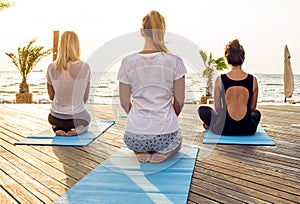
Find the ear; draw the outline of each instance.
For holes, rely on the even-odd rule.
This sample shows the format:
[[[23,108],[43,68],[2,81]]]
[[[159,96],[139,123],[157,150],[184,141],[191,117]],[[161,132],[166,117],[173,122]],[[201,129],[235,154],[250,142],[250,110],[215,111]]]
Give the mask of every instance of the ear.
[[[144,29],[142,28],[140,28],[140,32],[142,37],[144,37],[145,36]]]

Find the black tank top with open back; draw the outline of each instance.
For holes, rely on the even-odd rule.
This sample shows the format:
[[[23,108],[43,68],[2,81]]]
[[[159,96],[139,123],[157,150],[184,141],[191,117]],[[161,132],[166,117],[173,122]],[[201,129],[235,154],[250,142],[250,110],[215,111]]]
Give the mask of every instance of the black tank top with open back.
[[[256,131],[256,126],[254,122],[252,121],[251,116],[250,105],[252,100],[253,92],[253,77],[250,73],[245,79],[241,80],[233,80],[229,78],[226,74],[222,74],[221,77],[223,85],[222,89],[221,98],[221,102],[223,105],[223,110],[221,114],[221,118],[217,121],[217,123],[215,127],[216,131],[223,134],[224,135],[253,135]],[[227,105],[225,97],[226,96],[226,92],[230,87],[234,87],[235,86],[244,87],[248,90],[249,96],[247,104],[247,108],[245,116],[240,120],[234,120],[230,115],[227,109]]]

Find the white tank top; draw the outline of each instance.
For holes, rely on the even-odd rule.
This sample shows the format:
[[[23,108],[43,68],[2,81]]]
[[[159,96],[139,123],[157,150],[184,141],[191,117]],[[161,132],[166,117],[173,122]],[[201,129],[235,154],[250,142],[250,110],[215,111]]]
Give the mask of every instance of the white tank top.
[[[142,54],[134,54],[123,59],[118,75],[118,80],[123,83],[130,85],[133,102],[133,105],[128,115],[126,123],[126,131],[137,134],[167,134],[176,131],[180,129],[177,116],[173,107],[172,101],[174,96],[173,89],[174,81],[181,78],[187,72],[185,67],[181,58],[175,55],[158,52],[160,53]]]
[[[63,114],[72,115],[79,113],[85,110],[84,101],[84,96],[88,82],[90,81],[91,74],[90,73],[90,69],[88,64],[81,61],[77,61],[71,64],[67,70],[59,69],[55,69],[55,64],[51,63],[48,67],[46,78],[48,83],[53,86],[55,93],[54,98],[52,102],[52,106],[51,111],[57,113]]]

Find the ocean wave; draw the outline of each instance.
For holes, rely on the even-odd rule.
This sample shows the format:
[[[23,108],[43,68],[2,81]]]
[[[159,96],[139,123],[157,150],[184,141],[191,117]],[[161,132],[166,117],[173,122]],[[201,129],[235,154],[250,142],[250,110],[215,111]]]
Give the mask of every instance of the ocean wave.
[[[115,102],[118,97],[118,82],[116,78],[117,74],[115,73],[104,73],[106,74],[93,73],[93,76],[91,84],[90,98],[99,103],[107,103],[113,101]],[[256,74],[259,84],[259,94],[258,101],[260,102],[267,101],[282,102],[284,99],[283,89],[284,91],[283,80],[283,74]],[[4,100],[12,100],[15,98],[15,94],[19,91],[20,75],[18,72],[13,72],[1,71],[0,78],[0,98],[4,98]],[[203,78],[195,73],[188,73],[186,76],[186,101],[189,102],[199,101],[200,97],[205,94],[205,90],[207,79]],[[47,94],[45,73],[41,72],[31,72],[28,78],[29,88],[33,95],[35,101],[41,99],[48,98],[48,92]],[[295,88],[292,100],[299,101],[300,99],[300,75],[295,75],[294,82],[295,80]]]
[[[263,85],[267,86],[283,86],[283,84],[271,83],[267,83]]]

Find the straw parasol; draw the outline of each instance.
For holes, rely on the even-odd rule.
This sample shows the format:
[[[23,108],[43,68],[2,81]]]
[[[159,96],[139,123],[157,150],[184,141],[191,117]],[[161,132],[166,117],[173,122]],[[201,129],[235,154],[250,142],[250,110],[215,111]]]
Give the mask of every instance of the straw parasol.
[[[293,94],[294,88],[294,78],[293,73],[291,68],[290,59],[291,58],[287,45],[285,46],[284,55],[284,89],[285,101],[286,103],[286,98],[291,98]]]

